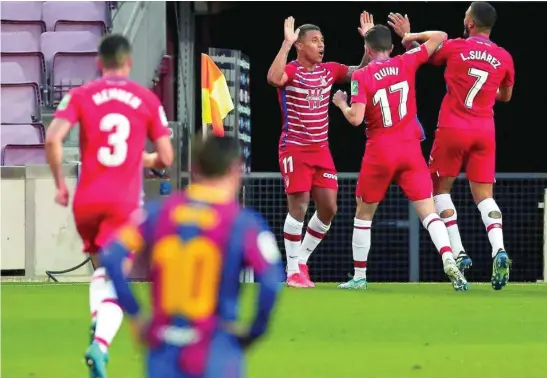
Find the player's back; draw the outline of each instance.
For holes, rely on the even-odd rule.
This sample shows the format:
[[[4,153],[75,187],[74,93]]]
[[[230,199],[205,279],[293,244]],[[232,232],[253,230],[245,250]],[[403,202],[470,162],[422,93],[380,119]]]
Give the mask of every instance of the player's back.
[[[441,63],[446,62],[445,78],[447,87],[447,93],[442,103],[439,119],[439,127],[481,128],[488,127],[493,127],[493,109],[496,99],[497,92],[500,87],[513,87],[514,75],[514,69],[512,57],[508,52],[488,39],[479,37],[471,37],[466,39],[447,40],[440,49],[433,57],[433,63]]]
[[[85,194],[86,201],[94,201],[112,203],[138,203],[142,184],[142,158],[152,114],[156,111],[152,92],[138,84],[126,78],[105,77],[86,84],[72,91],[72,96],[78,98],[80,129],[80,145],[82,168],[78,189],[80,195]]]
[[[352,102],[355,98],[354,90],[360,91],[363,87],[366,94],[366,102],[365,119],[367,127],[368,144],[378,141],[395,143],[402,140],[420,140],[422,136],[422,130],[417,118],[417,112],[415,86],[415,75],[418,67],[424,63],[428,57],[426,47],[420,47],[393,58],[372,61],[368,66],[362,69],[362,75],[360,79],[364,83],[357,89],[353,89],[356,84],[352,83]]]

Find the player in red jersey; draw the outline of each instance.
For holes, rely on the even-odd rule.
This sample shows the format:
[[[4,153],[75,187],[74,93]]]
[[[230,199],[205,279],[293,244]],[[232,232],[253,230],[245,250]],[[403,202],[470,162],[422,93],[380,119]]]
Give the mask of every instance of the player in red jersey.
[[[122,322],[123,313],[117,302],[116,294],[110,281],[106,280],[104,268],[99,268],[97,253],[118,227],[126,223],[134,211],[138,209],[141,196],[143,164],[158,168],[169,166],[174,159],[165,112],[158,99],[150,90],[128,79],[131,66],[131,47],[128,40],[120,35],[109,35],[103,39],[99,47],[99,65],[103,74],[102,78],[92,81],[70,91],[62,100],[47,131],[46,142],[47,161],[53,173],[56,187],[55,201],[66,207],[69,201],[69,193],[62,173],[62,142],[74,124],[80,123],[80,148],[82,167],[73,202],[73,212],[77,229],[83,241],[85,252],[90,254],[95,271],[90,282],[90,304],[92,316],[92,342],[86,353],[86,361],[90,367],[92,377],[104,377],[108,348]],[[144,152],[147,136],[155,143],[158,152],[150,155]]]
[[[458,269],[451,251],[450,242],[446,228],[436,213],[432,195],[432,184],[426,162],[422,154],[420,142],[422,134],[421,126],[417,120],[417,112],[415,88],[415,75],[418,68],[426,62],[446,37],[445,33],[436,31],[416,34],[413,38],[425,41],[423,45],[394,58],[389,58],[393,47],[390,29],[383,25],[376,25],[365,34],[365,50],[372,60],[365,68],[358,70],[353,74],[351,84],[351,107],[347,103],[347,94],[339,90],[334,96],[333,101],[342,111],[347,120],[354,126],[360,126],[366,117],[367,129],[367,143],[356,190],[356,200],[357,204],[352,242],[355,276],[348,282],[338,286],[343,289],[367,289],[366,275],[368,255],[371,243],[371,226],[376,209],[385,196],[385,192],[392,181],[397,183],[414,206],[424,226],[428,231],[432,240],[442,257],[445,272],[456,290],[468,290],[468,284],[463,275]]]
[[[307,261],[329,229],[332,220],[337,210],[337,172],[328,145],[328,110],[332,85],[336,83],[342,83],[351,78],[352,72],[366,64],[365,55],[359,67],[352,67],[332,62],[323,63],[325,44],[321,31],[317,26],[308,24],[302,26],[295,31],[293,18],[289,17],[284,24],[285,40],[268,73],[268,82],[278,88],[278,95],[282,113],[283,126],[279,144],[279,162],[284,181],[288,202],[288,213],[284,226],[284,238],[287,260],[287,285],[293,287],[315,287],[309,276]],[[302,236],[303,223],[311,197],[315,202],[317,210],[310,220],[303,241]],[[372,18],[367,12],[363,12],[360,19],[361,26],[357,29],[362,36],[373,24]],[[287,64],[287,55],[294,44],[297,51],[297,59]]]
[[[430,157],[430,169],[434,184],[434,198],[437,211],[448,228],[452,247],[460,269],[463,271],[471,266],[471,260],[464,250],[457,224],[457,212],[449,194],[456,177],[464,166],[473,197],[478,207],[492,247],[493,268],[491,282],[494,289],[499,290],[505,286],[509,278],[510,261],[504,247],[502,227],[502,214],[493,197],[493,184],[495,180],[495,132],[493,108],[496,101],[507,102],[511,99],[514,82],[514,66],[512,58],[508,52],[491,41],[489,37],[497,17],[495,9],[487,2],[473,2],[466,12],[464,22],[464,35],[467,39],[454,39],[446,41],[432,57],[432,63],[437,65],[446,64],[445,76],[447,91],[441,106],[435,140]]]

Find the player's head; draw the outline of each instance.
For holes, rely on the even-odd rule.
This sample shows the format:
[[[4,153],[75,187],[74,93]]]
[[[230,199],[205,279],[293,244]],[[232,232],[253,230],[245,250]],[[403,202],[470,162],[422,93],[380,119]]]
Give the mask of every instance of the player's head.
[[[132,62],[131,61],[131,45],[128,39],[122,35],[118,34],[111,34],[104,37],[100,43],[98,52],[99,58],[99,68],[105,73],[113,73],[128,76],[130,72]]]
[[[319,27],[311,24],[304,24],[298,28],[299,32],[298,38],[295,44],[297,50],[298,56],[313,64],[317,64],[322,62],[324,54],[324,38]]]
[[[497,13],[494,7],[487,2],[473,2],[465,13],[464,24],[464,37],[472,36],[481,33],[489,35],[497,19]]]
[[[367,31],[364,37],[365,45],[365,50],[367,54],[373,58],[380,54],[385,54],[389,55],[393,48],[391,30],[386,26],[381,24],[377,24]]]
[[[242,160],[239,141],[231,137],[218,137],[210,135],[204,141],[201,136],[195,137],[192,147],[192,173],[197,181],[204,183],[215,183],[216,186],[226,186],[227,190],[237,192],[241,184],[242,176]]]

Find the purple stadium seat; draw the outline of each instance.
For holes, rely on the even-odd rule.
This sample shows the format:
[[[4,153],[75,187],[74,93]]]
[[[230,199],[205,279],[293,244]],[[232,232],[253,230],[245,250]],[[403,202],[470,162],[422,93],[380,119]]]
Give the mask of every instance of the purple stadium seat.
[[[6,145],[2,153],[2,166],[13,166],[36,165],[46,164],[46,160],[44,144],[36,144],[32,145]]]
[[[27,31],[31,33],[35,40],[39,40],[41,33],[45,32],[45,24],[42,20],[42,1],[2,1],[0,4],[0,11],[2,27],[2,32],[10,32]]]
[[[41,44],[47,67],[49,67],[49,82],[51,86],[51,91],[50,104],[55,105],[60,99],[69,89],[80,85],[99,76],[98,69],[96,62],[96,57],[99,38],[89,31],[77,31],[73,32],[47,32],[42,35]]]
[[[38,144],[43,144],[45,139],[45,129],[43,124],[37,123],[33,124],[0,124],[0,140],[1,150],[3,151],[5,146],[9,144],[15,145]]]
[[[40,104],[37,92],[37,88],[36,84],[27,83],[15,84],[9,84],[1,83],[1,90],[1,122],[4,123],[31,123],[39,121],[41,118]]]
[[[15,62],[6,62],[2,61],[0,65],[1,70],[1,74],[0,76],[2,84],[15,84],[28,83],[29,81],[25,75],[22,69],[21,65]]]
[[[43,5],[43,19],[46,25],[48,31],[89,31],[99,37],[106,33],[106,2],[80,1],[69,2],[47,1]]]
[[[7,63],[11,63],[19,65],[25,78],[22,82],[35,83],[39,86],[44,84],[45,66],[44,59],[40,49],[39,39],[35,39],[31,32],[23,32],[1,33],[1,60],[2,64]],[[10,78],[11,82],[15,82]]]

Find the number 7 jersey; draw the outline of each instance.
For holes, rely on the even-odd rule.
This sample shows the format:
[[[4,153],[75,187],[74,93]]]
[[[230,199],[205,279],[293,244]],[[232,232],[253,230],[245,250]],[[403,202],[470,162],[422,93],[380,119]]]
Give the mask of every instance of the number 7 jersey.
[[[124,77],[104,77],[73,89],[63,97],[53,118],[67,119],[72,125],[80,123],[80,151],[82,167],[74,202],[127,204],[138,206],[142,187],[142,157],[147,137],[152,141],[169,134],[167,119],[164,110],[155,94],[148,89]]]
[[[445,41],[431,59],[431,63],[438,65],[446,63],[445,77],[447,92],[443,100],[439,116],[438,128],[456,128],[467,129],[471,128],[494,129],[493,107],[495,103],[497,92],[500,87],[512,87],[514,83],[514,66],[512,57],[508,52],[488,39],[480,37],[472,37],[465,39],[454,39]]]

